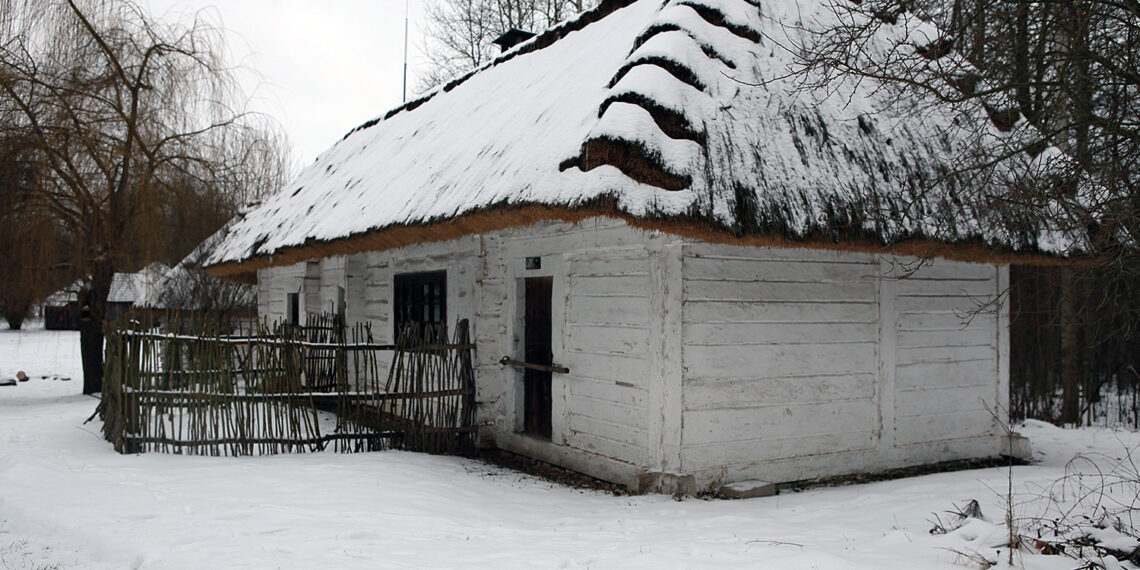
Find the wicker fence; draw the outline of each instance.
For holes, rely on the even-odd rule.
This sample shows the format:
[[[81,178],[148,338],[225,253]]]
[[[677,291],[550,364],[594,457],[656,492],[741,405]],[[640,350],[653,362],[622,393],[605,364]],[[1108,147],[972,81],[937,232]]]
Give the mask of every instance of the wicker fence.
[[[373,344],[367,327],[358,327],[327,342],[314,342],[302,327],[261,326],[248,336],[156,333],[140,326],[108,334],[102,408],[105,436],[121,453],[162,452],[204,455],[253,455],[330,450],[353,452],[396,448],[434,452],[455,451],[474,443],[474,378],[467,320],[459,322],[451,341],[445,331],[408,329],[395,345]],[[390,353],[391,366],[380,367],[381,353]]]

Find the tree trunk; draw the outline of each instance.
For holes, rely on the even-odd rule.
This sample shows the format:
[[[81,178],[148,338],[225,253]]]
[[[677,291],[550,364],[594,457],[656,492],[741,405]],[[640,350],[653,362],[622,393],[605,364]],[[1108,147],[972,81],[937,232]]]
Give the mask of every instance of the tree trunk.
[[[10,329],[13,330],[19,330],[22,328],[22,324],[31,308],[25,305],[23,308],[5,308],[4,315]]]
[[[80,343],[83,373],[84,375],[83,394],[91,394],[101,392],[103,376],[103,340],[102,323],[90,318],[83,318],[80,323]]]
[[[103,369],[103,344],[104,338],[103,329],[105,320],[107,301],[115,269],[108,263],[97,263],[89,284],[81,290],[79,302],[81,307],[80,324],[80,343],[82,364],[84,377],[83,394],[93,394],[102,391]]]
[[[1078,291],[1076,269],[1067,266],[1061,269],[1061,308],[1060,315],[1062,371],[1062,400],[1060,420],[1062,424],[1077,424],[1080,420],[1080,398],[1081,380],[1079,356],[1080,352],[1080,322],[1081,296]]]

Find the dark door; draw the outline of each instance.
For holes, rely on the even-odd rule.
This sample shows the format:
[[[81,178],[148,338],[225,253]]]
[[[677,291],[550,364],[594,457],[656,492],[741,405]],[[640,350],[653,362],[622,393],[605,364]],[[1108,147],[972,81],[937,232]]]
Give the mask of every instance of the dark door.
[[[551,303],[552,293],[552,277],[525,278],[524,360],[529,363],[549,365],[553,363]],[[550,438],[552,433],[551,416],[552,389],[551,384],[551,372],[528,369],[524,369],[524,432],[535,435]]]

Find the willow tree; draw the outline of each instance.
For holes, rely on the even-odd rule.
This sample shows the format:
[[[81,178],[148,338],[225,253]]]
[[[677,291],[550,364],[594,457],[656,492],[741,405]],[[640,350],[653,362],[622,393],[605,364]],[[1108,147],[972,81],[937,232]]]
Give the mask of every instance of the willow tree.
[[[240,166],[240,156],[229,155],[234,139],[262,132],[258,117],[244,113],[236,80],[224,60],[223,37],[219,29],[199,17],[186,24],[157,22],[131,0],[10,0],[0,18],[0,105],[7,120],[0,128],[19,135],[42,156],[45,173],[39,185],[52,216],[69,232],[74,245],[69,266],[82,281],[80,293],[84,394],[101,390],[103,326],[112,279],[116,271],[135,268],[162,248],[166,216],[172,204],[187,203],[186,193],[195,187],[210,186],[225,173]]]
[[[65,260],[64,252],[68,250],[62,229],[48,214],[47,197],[39,191],[43,173],[41,154],[19,137],[11,138],[0,136],[0,238],[0,316],[6,319],[10,328],[19,330],[34,306],[42,301],[57,287],[63,285],[62,274],[54,267]]]

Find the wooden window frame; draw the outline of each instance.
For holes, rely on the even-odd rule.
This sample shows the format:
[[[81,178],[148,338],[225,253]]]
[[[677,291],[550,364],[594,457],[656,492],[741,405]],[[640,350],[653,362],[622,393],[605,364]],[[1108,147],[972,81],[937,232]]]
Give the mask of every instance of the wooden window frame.
[[[392,314],[394,338],[398,337],[405,326],[412,323],[430,326],[436,335],[442,330],[447,320],[447,270],[395,274],[393,278],[392,299]]]

